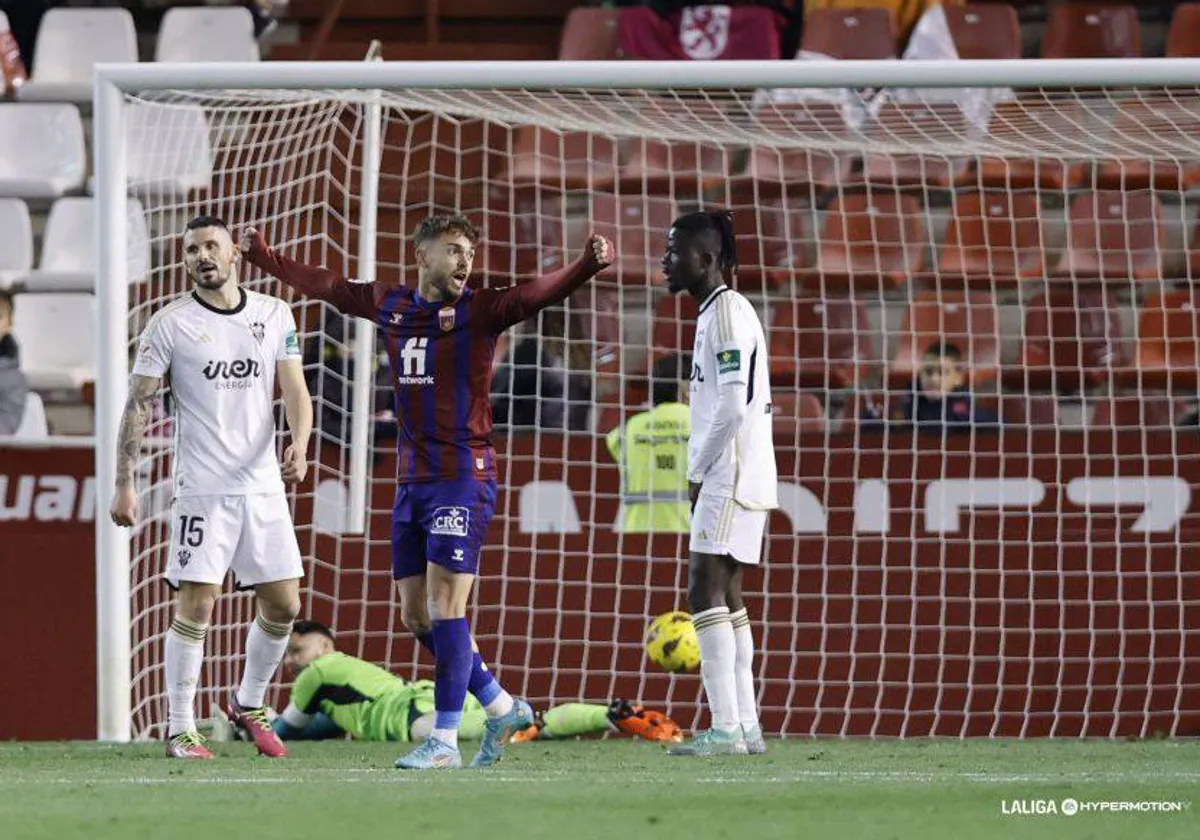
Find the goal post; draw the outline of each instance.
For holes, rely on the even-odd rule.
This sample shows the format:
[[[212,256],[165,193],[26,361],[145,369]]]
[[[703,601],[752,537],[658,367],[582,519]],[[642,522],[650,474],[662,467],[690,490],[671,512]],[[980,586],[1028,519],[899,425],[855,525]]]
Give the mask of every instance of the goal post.
[[[1181,711],[1182,695],[1198,686],[1181,625],[1200,619],[1200,592],[1179,554],[1200,537],[1187,490],[1192,446],[1145,429],[1104,437],[1051,419],[991,438],[978,429],[937,449],[888,431],[877,435],[832,420],[833,404],[853,406],[869,391],[903,392],[894,363],[917,330],[900,317],[931,317],[931,330],[948,329],[946,311],[917,313],[924,294],[965,293],[940,256],[951,195],[983,184],[942,174],[959,162],[975,173],[985,160],[1073,163],[1115,159],[1122,188],[1130,160],[1150,167],[1151,199],[1190,242],[1190,186],[1156,179],[1156,157],[1181,168],[1200,159],[1200,133],[1166,140],[1160,153],[1116,124],[1123,99],[1171,102],[1200,119],[1200,60],[1134,60],[684,62],[337,62],[97,65],[93,104],[99,311],[96,396],[98,738],[115,742],[160,733],[164,692],[159,664],[168,593],[159,583],[168,539],[169,417],[138,468],[146,521],[131,537],[106,515],[132,343],[151,312],[188,287],[172,240],[188,214],[212,205],[236,228],[258,221],[298,259],[335,264],[363,281],[412,268],[403,240],[423,212],[461,209],[480,223],[483,282],[511,282],[560,263],[586,227],[620,235],[618,267],[567,305],[559,333],[568,370],[573,349],[591,357],[586,398],[564,394],[561,426],[502,438],[496,563],[485,563],[474,628],[512,690],[540,701],[607,700],[618,691],[668,708],[686,725],[698,722],[698,680],[650,673],[641,654],[641,627],[652,613],[685,606],[684,540],[623,534],[615,525],[620,497],[602,434],[644,404],[652,357],[687,346],[686,329],[656,316],[652,273],[671,212],[733,204],[761,222],[760,195],[782,196],[784,221],[741,240],[742,285],[763,313],[775,362],[804,382],[803,338],[775,358],[783,310],[803,304],[820,307],[829,332],[816,340],[829,369],[846,362],[838,385],[826,370],[800,388],[819,397],[827,423],[815,432],[803,416],[777,444],[786,467],[755,608],[761,707],[769,731],[784,734],[1129,734],[1200,726]],[[318,440],[312,480],[293,499],[307,571],[304,610],[353,628],[350,651],[408,675],[427,666],[403,640],[385,564],[387,481],[371,470],[390,444],[375,441],[376,330],[295,297],[305,338],[334,333],[340,374],[315,363],[315,381],[346,394],[343,406],[315,393],[319,426],[325,410],[345,430]],[[909,91],[912,103],[941,102],[940,92],[957,89],[1012,90],[1055,109],[1082,108],[1076,135],[989,136],[986,114],[969,129],[924,128],[878,116],[889,92]],[[888,205],[859,211],[872,220],[912,205],[913,226],[864,243],[878,277],[855,281],[850,241],[840,256],[825,237],[833,202],[887,181]],[[1013,277],[1007,315],[978,315],[972,298],[962,298],[968,332],[986,326],[995,334],[990,382],[1018,377],[1029,284],[1057,270],[1044,265],[1038,277]],[[210,636],[202,699],[206,706],[235,683],[241,631],[252,614],[245,598],[224,606]],[[1064,256],[1062,275],[1140,302],[1140,269],[1132,264],[1098,279]],[[865,116],[850,132],[825,131],[816,91],[844,91]],[[191,184],[170,169],[186,156],[184,123],[200,113],[209,164]],[[1035,173],[1032,185],[1010,188],[1061,208],[1086,186],[1043,182]],[[764,176],[759,154],[807,156],[805,180]],[[1004,245],[984,237],[984,273],[970,280],[992,295]],[[770,106],[775,90],[817,127],[801,132]],[[571,136],[583,138],[582,175],[559,155]],[[145,211],[149,245],[126,228],[133,206]],[[853,360],[834,356],[873,337],[885,346]],[[130,116],[143,107],[162,109],[154,134]],[[522,142],[532,142],[530,180],[515,173]],[[884,250],[914,254],[884,278]],[[1117,530],[1087,519],[1106,504]],[[1046,622],[1057,650],[1045,652],[1038,623]],[[1189,392],[1171,374],[1164,388],[1172,398]],[[898,169],[912,158],[917,173],[901,184]],[[1146,515],[1128,518],[1120,506],[1140,503]],[[1097,389],[1107,396],[1118,372],[1113,368]],[[1160,390],[1131,373],[1128,388]],[[1180,662],[1168,676],[1155,659]],[[1170,291],[1161,266],[1154,289]],[[513,382],[499,396],[516,406]]]

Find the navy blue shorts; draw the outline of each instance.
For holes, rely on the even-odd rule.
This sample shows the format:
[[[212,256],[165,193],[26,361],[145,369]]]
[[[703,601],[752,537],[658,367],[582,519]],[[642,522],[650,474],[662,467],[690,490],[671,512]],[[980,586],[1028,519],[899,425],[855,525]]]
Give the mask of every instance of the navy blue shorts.
[[[393,577],[397,580],[426,573],[426,565],[431,562],[455,573],[476,574],[483,545],[494,510],[496,497],[495,479],[483,480],[467,478],[451,481],[434,481],[400,484],[397,489],[393,513],[392,545],[393,557]]]

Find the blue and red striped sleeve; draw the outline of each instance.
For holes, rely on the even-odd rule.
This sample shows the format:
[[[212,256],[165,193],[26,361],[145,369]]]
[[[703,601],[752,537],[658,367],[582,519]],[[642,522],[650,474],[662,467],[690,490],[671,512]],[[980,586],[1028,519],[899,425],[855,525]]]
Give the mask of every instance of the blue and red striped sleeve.
[[[254,247],[245,252],[246,261],[280,280],[305,295],[328,302],[345,314],[377,321],[379,309],[375,296],[375,283],[353,282],[326,268],[305,265],[283,255],[270,246]]]
[[[499,333],[531,317],[541,310],[564,300],[602,269],[588,251],[570,264],[559,270],[500,291],[484,290],[478,293],[479,300],[478,307],[484,327],[495,333]]]

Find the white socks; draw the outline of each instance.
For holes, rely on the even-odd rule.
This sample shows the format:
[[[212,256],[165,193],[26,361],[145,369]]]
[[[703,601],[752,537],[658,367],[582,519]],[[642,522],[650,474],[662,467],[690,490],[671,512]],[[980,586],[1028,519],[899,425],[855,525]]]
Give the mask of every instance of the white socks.
[[[194,704],[204,652],[204,642],[208,628],[208,624],[199,624],[177,615],[173,620],[166,635],[165,646],[165,666],[169,711],[168,738],[196,728]]]
[[[291,622],[283,623],[272,622],[259,614],[251,627],[247,637],[243,678],[237,693],[237,703],[245,709],[255,709],[264,705],[266,690],[286,650],[292,627]]]
[[[484,706],[484,711],[489,718],[500,717],[507,714],[513,709],[515,702],[511,695],[502,688],[499,694],[492,700]]]
[[[434,728],[431,733],[431,737],[436,739],[447,745],[456,749],[458,748],[458,730],[446,729],[438,729]]]
[[[743,608],[729,616],[734,633],[736,649],[735,666],[734,670],[738,711],[741,725],[748,730],[759,726],[756,703],[753,666],[754,646],[747,609]]]
[[[727,732],[738,730],[739,724],[738,694],[735,679],[735,663],[737,656],[737,646],[728,608],[722,605],[693,615],[693,623],[697,632],[701,656],[701,676],[710,710],[713,728]]]

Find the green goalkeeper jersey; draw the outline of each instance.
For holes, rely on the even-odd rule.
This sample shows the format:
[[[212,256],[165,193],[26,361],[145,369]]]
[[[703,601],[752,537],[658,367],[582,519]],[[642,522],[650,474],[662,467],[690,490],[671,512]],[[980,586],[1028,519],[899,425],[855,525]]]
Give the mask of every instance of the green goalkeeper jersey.
[[[410,721],[434,709],[433,683],[428,681],[408,682],[375,665],[339,652],[333,652],[317,658],[300,673],[292,689],[290,704],[309,716],[322,711],[339,727],[356,739],[371,741],[410,741]]]

